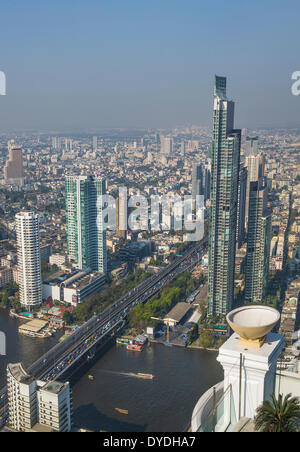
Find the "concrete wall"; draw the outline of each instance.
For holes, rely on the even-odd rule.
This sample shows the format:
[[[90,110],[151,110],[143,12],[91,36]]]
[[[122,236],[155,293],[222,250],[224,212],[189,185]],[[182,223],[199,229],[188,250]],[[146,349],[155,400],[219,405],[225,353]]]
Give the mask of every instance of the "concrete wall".
[[[299,397],[300,399],[300,374],[292,372],[284,371],[280,371],[282,372],[277,372],[276,376],[275,387],[275,393],[277,397],[279,393],[280,393],[284,395],[284,396],[292,392],[292,396]]]
[[[53,300],[60,300],[60,288],[57,286],[51,286],[47,284],[43,284],[42,287],[42,296],[43,300],[45,300],[49,297],[52,297]]]

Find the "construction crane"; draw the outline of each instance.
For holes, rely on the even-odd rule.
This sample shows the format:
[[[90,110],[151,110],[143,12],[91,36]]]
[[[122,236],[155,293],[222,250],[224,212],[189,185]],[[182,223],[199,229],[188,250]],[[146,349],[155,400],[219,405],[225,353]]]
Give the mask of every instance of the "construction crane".
[[[167,323],[167,341],[169,344],[170,334],[170,324],[173,323],[173,320],[159,318],[153,317],[151,317],[151,319],[155,320],[164,321],[162,322]]]

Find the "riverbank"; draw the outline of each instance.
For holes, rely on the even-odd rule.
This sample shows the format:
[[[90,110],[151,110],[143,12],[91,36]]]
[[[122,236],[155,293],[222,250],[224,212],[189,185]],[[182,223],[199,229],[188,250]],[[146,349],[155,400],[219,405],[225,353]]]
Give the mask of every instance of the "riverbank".
[[[169,343],[164,340],[149,339],[149,342],[152,343],[160,344],[175,347],[185,348],[187,349],[196,350],[207,351],[218,352],[218,349],[216,348],[206,348],[196,345],[186,345],[186,346],[182,344],[169,342]]]
[[[9,317],[9,311],[6,309],[0,309],[0,331],[4,332],[6,339],[6,355],[0,357],[0,388],[6,384],[6,367],[8,363],[23,362],[25,367],[28,367],[37,360],[51,348],[57,344],[60,337],[63,333],[62,331],[57,331],[54,336],[41,339],[25,336],[18,333],[18,328],[22,321],[19,319],[13,319]]]
[[[187,348],[192,349],[206,351],[217,352],[220,350],[217,348],[206,348],[196,345],[188,345]]]
[[[133,344],[139,334],[143,335],[148,338],[149,343],[153,343],[162,344],[167,346],[171,346],[191,349],[207,351],[218,352],[219,348],[217,347],[206,347],[200,346],[197,342],[199,341],[199,337],[192,343],[188,345],[178,340],[173,341],[171,336],[169,343],[166,340],[166,336],[162,335],[157,338],[152,337],[148,335],[145,331],[139,332],[137,329],[131,328],[126,330],[125,334],[121,335],[116,341],[118,343],[124,344],[129,342]]]
[[[22,323],[18,328],[19,334],[30,337],[36,338],[43,339],[51,337],[55,335],[58,329],[53,326],[50,326],[48,320],[42,320],[41,318],[37,318],[32,315],[29,316],[15,313],[14,311],[10,310],[9,313],[9,317],[13,319],[19,319]]]

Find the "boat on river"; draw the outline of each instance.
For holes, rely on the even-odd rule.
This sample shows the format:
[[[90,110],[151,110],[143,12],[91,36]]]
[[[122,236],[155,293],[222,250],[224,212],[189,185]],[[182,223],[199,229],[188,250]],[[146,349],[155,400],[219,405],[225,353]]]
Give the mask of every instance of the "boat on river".
[[[154,377],[154,375],[145,373],[137,373],[137,377],[145,379],[153,379]]]
[[[117,408],[115,408],[115,410],[122,414],[124,414],[128,415],[128,410]]]
[[[140,353],[143,349],[144,348],[140,345],[132,344],[128,344],[126,348],[127,348],[127,350],[139,351]]]

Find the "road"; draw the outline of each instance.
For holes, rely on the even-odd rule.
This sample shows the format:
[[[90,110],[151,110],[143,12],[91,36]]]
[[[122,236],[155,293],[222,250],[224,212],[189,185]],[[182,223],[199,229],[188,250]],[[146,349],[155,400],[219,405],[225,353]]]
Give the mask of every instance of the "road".
[[[31,366],[28,371],[38,379],[52,380],[56,379],[81,358],[83,354],[91,350],[102,337],[109,333],[125,319],[131,309],[139,302],[144,302],[156,293],[160,291],[162,287],[174,279],[178,274],[191,269],[199,260],[206,248],[207,238],[196,244],[192,244],[184,254],[169,265],[150,277],[120,299],[107,308],[101,313],[93,317],[80,327],[69,337],[51,349]],[[0,416],[7,403],[7,390],[5,386],[0,392]]]

